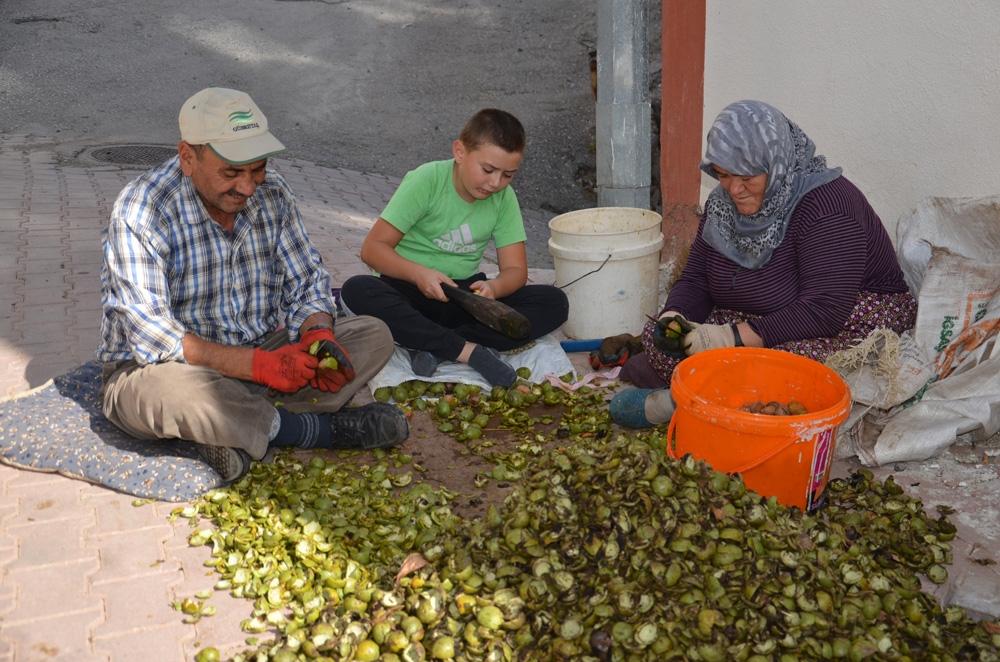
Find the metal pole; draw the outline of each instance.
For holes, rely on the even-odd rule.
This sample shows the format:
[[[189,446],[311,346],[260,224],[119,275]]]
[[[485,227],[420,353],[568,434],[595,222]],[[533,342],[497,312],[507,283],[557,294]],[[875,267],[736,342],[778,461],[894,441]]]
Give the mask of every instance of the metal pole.
[[[651,175],[650,122],[650,108],[648,87],[647,0],[598,0],[597,90],[596,124],[598,205],[649,208]]]

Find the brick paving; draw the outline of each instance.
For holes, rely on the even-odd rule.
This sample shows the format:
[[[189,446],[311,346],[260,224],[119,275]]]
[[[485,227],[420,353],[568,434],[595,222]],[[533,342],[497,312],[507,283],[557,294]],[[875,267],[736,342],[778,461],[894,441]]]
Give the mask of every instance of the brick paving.
[[[250,603],[217,591],[209,601],[219,612],[193,625],[185,624],[169,604],[212,586],[216,579],[203,563],[209,556],[208,547],[189,548],[187,520],[168,521],[167,516],[177,504],[156,503],[134,508],[133,498],[84,482],[0,465],[0,662],[39,660],[135,660],[172,662],[191,658],[202,646],[217,645],[225,654],[241,647],[246,637],[238,625],[250,612]],[[69,160],[44,138],[0,134],[0,336],[0,397],[22,393],[92,358],[99,339],[100,238],[118,190],[141,170]],[[308,229],[337,283],[366,270],[357,257],[362,237],[398,182],[382,175],[319,166],[294,159],[274,160],[295,191]],[[979,588],[1000,585],[1000,572],[979,567],[980,575],[963,581]],[[551,272],[531,270],[533,281],[551,279]],[[977,541],[996,551],[996,538]],[[996,498],[996,483],[984,493]],[[960,494],[952,505],[963,507]]]
[[[218,592],[210,600],[219,613],[194,625],[185,624],[169,603],[213,586],[215,579],[203,563],[208,557],[208,548],[189,548],[187,520],[169,523],[166,516],[177,504],[132,505],[133,497],[58,475],[24,471],[0,464],[0,662],[32,660],[131,660],[141,652],[146,662],[189,660],[200,647],[211,644],[229,652],[241,647],[247,635],[238,626],[250,614],[249,603]],[[118,191],[144,168],[90,164],[68,159],[45,137],[0,134],[0,398],[20,394],[91,359],[100,339],[100,241]],[[357,256],[362,239],[399,181],[382,175],[319,166],[292,158],[273,161],[291,185],[310,233],[336,283],[367,271]],[[534,280],[547,274],[532,270]]]
[[[36,660],[134,660],[141,655],[146,662],[188,660],[203,646],[214,645],[232,653],[246,640],[239,623],[250,615],[250,603],[216,592],[209,601],[219,609],[217,615],[193,625],[182,623],[182,615],[170,607],[171,602],[212,587],[217,578],[202,563],[209,558],[208,547],[189,548],[187,520],[169,522],[167,516],[177,504],[132,505],[133,497],[53,474],[23,471],[0,464],[0,662]],[[118,191],[143,169],[89,164],[65,159],[43,137],[0,135],[0,397],[20,394],[92,358],[99,341],[101,237]],[[295,192],[310,233],[337,283],[367,270],[356,257],[366,231],[399,182],[378,174],[319,167],[292,158],[274,161]]]

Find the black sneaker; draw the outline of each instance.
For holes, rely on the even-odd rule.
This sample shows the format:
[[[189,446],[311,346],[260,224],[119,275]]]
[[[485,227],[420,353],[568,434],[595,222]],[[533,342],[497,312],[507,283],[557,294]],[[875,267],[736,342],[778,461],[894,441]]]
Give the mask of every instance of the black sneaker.
[[[332,447],[336,449],[359,449],[366,450],[396,446],[400,444],[408,437],[409,431],[408,423],[402,411],[393,405],[385,403],[371,403],[360,407],[343,409],[331,414],[331,431]]]
[[[198,449],[201,458],[215,470],[227,484],[237,481],[249,472],[252,461],[251,457],[241,449],[229,447],[200,444]]]

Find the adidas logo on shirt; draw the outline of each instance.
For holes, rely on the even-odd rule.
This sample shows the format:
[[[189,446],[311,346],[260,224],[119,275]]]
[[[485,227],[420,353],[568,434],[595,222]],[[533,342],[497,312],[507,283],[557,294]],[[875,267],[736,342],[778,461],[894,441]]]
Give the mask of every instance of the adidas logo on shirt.
[[[472,253],[476,251],[477,247],[472,234],[469,224],[465,223],[458,228],[452,230],[433,240],[433,243],[442,251],[459,254]]]

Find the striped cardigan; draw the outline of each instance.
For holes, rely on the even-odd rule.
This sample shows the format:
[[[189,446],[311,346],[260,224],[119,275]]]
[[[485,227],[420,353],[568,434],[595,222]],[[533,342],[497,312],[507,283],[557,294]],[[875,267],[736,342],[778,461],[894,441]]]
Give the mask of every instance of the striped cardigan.
[[[751,270],[739,266],[708,245],[702,238],[703,219],[682,275],[670,290],[664,310],[677,310],[693,321],[702,322],[714,308],[730,309],[761,316],[749,323],[768,346],[799,339],[836,336],[842,329],[856,303],[859,292],[900,293],[907,290],[891,241],[879,218],[859,189],[843,176],[807,193],[795,208],[782,243],[775,249],[769,262],[759,269]]]

